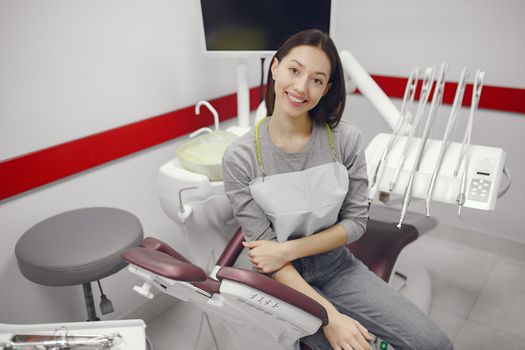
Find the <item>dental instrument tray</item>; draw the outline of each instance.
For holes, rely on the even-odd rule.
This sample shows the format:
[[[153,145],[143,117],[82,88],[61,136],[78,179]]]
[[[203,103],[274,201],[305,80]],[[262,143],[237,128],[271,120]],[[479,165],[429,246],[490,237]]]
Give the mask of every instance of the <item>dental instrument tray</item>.
[[[99,335],[62,334],[58,331],[51,334],[16,334],[11,337],[10,341],[4,344],[0,344],[2,349],[9,350],[52,349],[54,350],[59,349],[110,349],[116,344],[122,340],[122,338],[119,334]]]
[[[471,145],[467,155],[469,162],[462,162],[459,174],[463,171],[463,167],[467,164],[466,175],[467,186],[464,206],[484,210],[494,210],[500,186],[506,155],[505,151],[500,148],[477,145]],[[454,174],[462,144],[457,142],[451,142],[443,159],[435,184],[432,200],[445,203],[457,204],[457,198],[460,191],[461,177]],[[425,199],[440,152],[442,141],[428,139],[419,169],[415,174],[412,197],[416,198]],[[379,191],[389,192],[391,181],[402,156],[402,149],[407,141],[407,136],[402,136],[392,149],[385,168],[383,177],[378,185]],[[372,177],[381,157],[381,152],[387,145],[391,137],[390,134],[380,133],[371,141],[366,150],[366,158],[368,166],[368,177]],[[410,146],[410,150],[406,156],[406,160],[397,182],[391,193],[402,196],[409,180],[410,172],[416,160],[416,150],[421,140],[420,138],[412,138]]]
[[[206,175],[212,181],[220,181],[222,177],[221,163],[224,152],[229,145],[239,138],[238,136],[227,131],[216,130],[194,138],[187,142],[177,149],[176,155],[183,167],[188,170],[196,173]]]
[[[145,325],[142,320],[113,320],[112,321],[80,322],[24,325],[8,324],[0,324],[0,350],[46,350],[50,349],[57,350],[65,349],[78,350],[123,350],[146,350]]]

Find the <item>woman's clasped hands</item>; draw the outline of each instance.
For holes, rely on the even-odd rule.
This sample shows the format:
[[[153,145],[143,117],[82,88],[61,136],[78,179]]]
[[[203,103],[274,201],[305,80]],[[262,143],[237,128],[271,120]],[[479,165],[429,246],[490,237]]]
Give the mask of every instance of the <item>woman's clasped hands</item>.
[[[279,243],[274,241],[258,240],[260,241],[243,242],[244,247],[249,248],[248,256],[252,264],[259,272],[267,274],[274,272],[280,269],[292,260],[290,257],[289,248],[283,243]]]

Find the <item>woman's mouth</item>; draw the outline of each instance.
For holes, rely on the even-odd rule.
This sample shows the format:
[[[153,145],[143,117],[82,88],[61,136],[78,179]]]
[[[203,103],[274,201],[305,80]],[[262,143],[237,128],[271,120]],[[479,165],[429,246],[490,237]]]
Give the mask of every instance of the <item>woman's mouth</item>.
[[[292,106],[296,107],[300,107],[305,103],[308,101],[304,99],[302,99],[287,92],[285,92],[288,101]]]

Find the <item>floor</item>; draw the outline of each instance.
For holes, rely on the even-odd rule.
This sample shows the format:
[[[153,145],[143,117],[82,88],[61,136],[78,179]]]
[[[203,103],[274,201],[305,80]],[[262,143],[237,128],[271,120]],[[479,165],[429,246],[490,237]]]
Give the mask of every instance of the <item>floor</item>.
[[[507,241],[477,233],[440,225],[405,249],[399,259],[404,261],[418,264],[427,268],[432,279],[432,296],[430,316],[445,332],[453,341],[456,350],[525,350],[525,244]],[[156,350],[175,349],[179,350],[206,349],[215,349],[208,328],[204,327],[201,335],[197,338],[201,315],[185,303],[176,303],[175,306],[148,324],[147,330]],[[221,331],[220,324],[216,332]]]

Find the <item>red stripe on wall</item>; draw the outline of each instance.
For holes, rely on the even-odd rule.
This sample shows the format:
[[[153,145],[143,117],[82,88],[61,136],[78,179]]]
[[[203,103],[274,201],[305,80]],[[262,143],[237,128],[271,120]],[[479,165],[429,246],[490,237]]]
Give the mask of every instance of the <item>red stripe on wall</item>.
[[[495,86],[483,86],[481,97],[478,108],[495,110],[507,112],[512,112],[525,114],[525,89],[512,88]],[[388,96],[392,98],[403,98],[407,78],[374,75],[373,78]],[[443,99],[443,104],[452,104],[454,99],[456,89],[458,84],[453,82],[446,82]],[[472,84],[467,84],[463,102],[463,106],[470,106],[472,95]],[[419,82],[416,96],[419,96],[419,92],[422,84]]]
[[[211,113],[205,108],[201,108],[201,115],[196,117],[192,106],[95,134],[37,151],[26,154],[0,162],[0,200],[4,199],[53,182],[111,161],[168,141],[210,124],[213,120]],[[221,121],[237,116],[237,100],[236,93],[208,101],[218,110]],[[250,92],[250,106],[253,110],[258,105],[259,89],[253,88]]]
[[[210,124],[212,120],[211,114],[205,108],[201,117],[194,116],[194,106],[161,115],[37,151],[6,160],[0,162],[0,201],[16,195],[56,181],[111,161],[168,141]],[[525,89],[490,86],[484,86],[479,106],[481,108],[510,112],[525,113]],[[406,78],[373,75],[374,79],[390,98],[402,98],[407,80]],[[236,94],[231,94],[210,101],[219,112],[221,121],[236,116]],[[446,83],[443,103],[452,104],[457,83]],[[258,105],[259,88],[252,88],[250,92],[250,103],[252,111]],[[463,105],[470,105],[472,90],[472,85],[468,85],[466,90]]]

